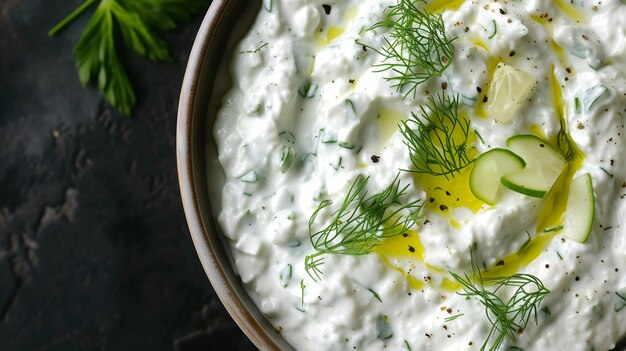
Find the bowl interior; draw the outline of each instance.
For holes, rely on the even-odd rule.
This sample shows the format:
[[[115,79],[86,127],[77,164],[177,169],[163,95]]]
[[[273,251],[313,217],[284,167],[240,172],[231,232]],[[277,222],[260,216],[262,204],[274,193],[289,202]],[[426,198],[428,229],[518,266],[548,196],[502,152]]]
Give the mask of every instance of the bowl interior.
[[[223,304],[236,322],[257,347],[262,350],[294,350],[262,314],[246,292],[236,271],[227,244],[216,223],[215,219],[220,210],[221,192],[224,176],[217,158],[217,151],[213,138],[212,127],[221,104],[222,98],[231,86],[229,63],[232,56],[237,54],[234,50],[236,45],[244,36],[252,24],[261,4],[261,0],[214,0],[202,24],[191,53],[181,92],[177,130],[177,151],[179,180],[185,213],[194,244],[205,271]],[[619,351],[626,350],[626,340],[622,340],[614,350]]]
[[[179,180],[185,213],[195,247],[204,269],[221,301],[239,326],[260,350],[294,350],[262,314],[246,292],[236,271],[224,238],[221,234],[215,220],[220,208],[221,191],[224,175],[217,159],[217,151],[213,138],[212,127],[224,95],[231,85],[229,63],[236,45],[240,41],[251,26],[261,5],[261,1],[231,0],[218,0],[213,2],[201,26],[190,56],[182,87],[178,114],[177,137],[177,153]]]

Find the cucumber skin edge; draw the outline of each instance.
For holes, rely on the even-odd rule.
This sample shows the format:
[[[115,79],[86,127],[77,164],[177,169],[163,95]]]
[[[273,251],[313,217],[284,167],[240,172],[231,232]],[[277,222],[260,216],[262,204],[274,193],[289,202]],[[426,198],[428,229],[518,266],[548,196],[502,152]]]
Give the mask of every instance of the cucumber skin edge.
[[[505,178],[503,178],[505,177],[501,178],[501,184],[507,188],[518,193],[531,197],[543,199],[549,191],[545,191],[525,188],[522,186],[517,185],[513,183],[512,183]]]

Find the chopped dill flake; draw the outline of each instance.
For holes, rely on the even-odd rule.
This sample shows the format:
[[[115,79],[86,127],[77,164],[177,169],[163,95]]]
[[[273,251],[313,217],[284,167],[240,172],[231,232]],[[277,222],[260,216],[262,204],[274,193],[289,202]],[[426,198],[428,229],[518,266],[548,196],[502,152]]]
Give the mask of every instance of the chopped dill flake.
[[[370,288],[366,289],[371,292],[374,297],[375,298],[380,302],[382,303],[383,302],[378,293],[373,290]]]
[[[248,53],[249,54],[255,54],[259,52],[269,44],[267,43],[265,43],[263,44],[257,48],[253,50],[240,51],[239,53],[242,54]]]
[[[608,171],[608,170],[603,167],[599,167],[601,170],[611,178],[615,177],[614,176],[613,174]]]
[[[461,313],[457,314],[453,315],[455,316],[451,316],[445,319],[444,318],[444,322],[448,323],[453,321],[454,320],[465,315],[464,313]]]
[[[475,135],[476,135],[481,142],[482,144],[486,144],[486,143],[481,134],[476,130],[474,130]]]
[[[301,279],[300,283],[301,293],[301,305],[303,308],[305,304],[304,299],[306,285],[304,283],[304,279]]]
[[[404,344],[405,348],[409,351],[412,351],[412,349],[410,345],[406,339],[404,340]]]
[[[464,314],[462,313],[460,314],[458,314],[445,318],[444,322],[445,321],[447,323],[453,321],[462,316],[464,316]]]
[[[381,192],[371,196],[367,196],[366,188],[369,178],[359,175],[353,183],[338,210],[333,213],[330,223],[319,231],[313,230],[320,212],[333,204],[332,200],[323,200],[309,219],[309,234],[312,245],[316,252],[305,257],[305,268],[307,272],[314,281],[318,281],[323,273],[321,269],[326,254],[361,255],[368,254],[385,239],[402,234],[416,225],[422,206],[419,200],[405,202],[400,199],[405,197],[408,185],[401,187],[398,176]]]
[[[556,225],[551,227],[545,228],[543,232],[546,233],[553,232],[557,232],[563,229],[564,226],[562,225]]]

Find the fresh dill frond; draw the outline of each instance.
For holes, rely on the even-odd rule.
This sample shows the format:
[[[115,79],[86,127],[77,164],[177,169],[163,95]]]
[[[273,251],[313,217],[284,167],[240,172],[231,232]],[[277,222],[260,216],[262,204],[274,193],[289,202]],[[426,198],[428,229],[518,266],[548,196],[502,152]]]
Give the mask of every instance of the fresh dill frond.
[[[508,335],[514,342],[518,333],[526,328],[532,316],[537,325],[538,321],[537,313],[540,303],[550,292],[537,277],[529,274],[515,274],[504,277],[484,277],[473,256],[473,249],[471,249],[473,274],[469,277],[467,274],[461,275],[451,272],[449,273],[464,287],[460,295],[475,299],[484,305],[487,318],[491,325],[489,333],[480,350],[497,351]],[[509,299],[503,299],[505,295],[510,295]]]
[[[79,78],[83,86],[96,82],[106,101],[124,115],[131,116],[136,100],[134,91],[123,65],[118,56],[119,33],[127,47],[142,56],[155,61],[163,61],[172,60],[167,43],[159,35],[158,30],[173,30],[180,23],[190,20],[192,15],[200,13],[208,7],[210,1],[204,0],[87,0],[57,25],[48,32],[51,37],[55,35],[81,15],[97,1],[98,5],[74,49]]]
[[[384,20],[372,26],[370,30],[379,28],[390,29],[389,34],[384,37],[384,46],[380,50],[370,47],[384,58],[382,62],[373,66],[381,72],[390,72],[386,78],[396,90],[406,97],[411,94],[415,96],[418,85],[434,76],[439,76],[450,66],[454,53],[453,39],[447,37],[443,20],[440,14],[432,14],[417,6],[416,3],[426,4],[426,0],[398,0],[397,4],[390,7]]]
[[[305,268],[307,272],[314,281],[318,281],[323,273],[321,268],[324,263],[324,254],[364,255],[369,253],[386,238],[402,234],[417,224],[422,205],[420,200],[404,202],[400,199],[407,194],[408,185],[402,186],[398,176],[381,192],[367,197],[366,187],[370,178],[359,175],[351,186],[339,209],[332,214],[332,218],[329,224],[321,230],[313,230],[320,212],[333,204],[332,200],[323,200],[309,219],[309,234],[312,245],[316,252],[305,257]]]
[[[464,115],[458,113],[458,96],[450,96],[443,93],[439,93],[434,96],[429,97],[427,102],[420,107],[422,115],[418,116],[412,112],[409,121],[402,121],[400,125],[400,131],[409,150],[410,157],[414,168],[405,171],[419,173],[425,173],[437,176],[441,175],[454,177],[454,173],[468,166],[471,162],[468,153],[468,147],[470,128],[470,120]]]

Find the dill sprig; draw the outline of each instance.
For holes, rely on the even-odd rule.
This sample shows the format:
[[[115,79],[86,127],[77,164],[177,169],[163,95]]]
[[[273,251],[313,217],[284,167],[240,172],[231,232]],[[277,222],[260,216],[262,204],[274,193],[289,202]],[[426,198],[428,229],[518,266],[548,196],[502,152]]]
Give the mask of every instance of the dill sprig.
[[[515,336],[526,328],[532,315],[537,325],[538,322],[537,314],[540,303],[550,292],[537,277],[529,274],[515,274],[504,277],[483,277],[480,269],[474,259],[472,249],[472,263],[473,273],[471,277],[466,274],[462,275],[451,272],[452,276],[464,287],[460,295],[475,299],[484,305],[487,318],[492,326],[482,346],[481,351],[487,350],[492,351],[498,350],[508,334],[513,341],[517,340]],[[503,300],[502,295],[510,294],[510,290],[514,290],[507,301]],[[486,286],[490,287],[489,291]]]
[[[370,29],[385,28],[390,30],[389,34],[383,38],[385,46],[379,50],[369,47],[384,57],[382,62],[373,66],[379,68],[379,72],[389,71],[391,74],[385,79],[391,82],[398,92],[402,92],[405,97],[412,93],[415,97],[417,86],[432,77],[441,75],[451,63],[454,52],[453,39],[449,39],[446,35],[444,22],[440,14],[432,14],[416,6],[416,2],[426,4],[426,0],[419,0],[415,2],[411,0],[398,0],[397,4],[390,7],[384,20],[373,25]]]
[[[450,96],[441,92],[435,96],[431,96],[424,105],[420,106],[421,117],[412,112],[410,120],[401,122],[400,129],[404,139],[404,143],[408,146],[411,160],[414,168],[406,171],[436,175],[453,176],[457,172],[469,165],[471,161],[468,155],[468,141],[470,129],[470,122],[467,117],[459,114],[458,107],[458,96]]]
[[[324,254],[364,255],[369,253],[385,239],[404,233],[416,224],[422,205],[419,200],[404,203],[399,199],[406,195],[409,185],[401,186],[398,176],[381,192],[371,196],[367,196],[366,186],[370,178],[359,175],[351,186],[339,209],[333,213],[330,223],[318,232],[313,229],[320,212],[333,204],[332,200],[323,200],[310,218],[309,225],[309,234],[312,245],[316,252],[305,257],[305,269],[314,281],[318,281],[323,273],[321,267],[324,263]]]

